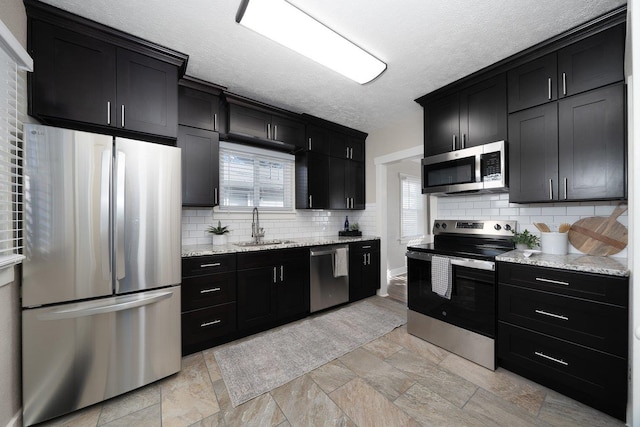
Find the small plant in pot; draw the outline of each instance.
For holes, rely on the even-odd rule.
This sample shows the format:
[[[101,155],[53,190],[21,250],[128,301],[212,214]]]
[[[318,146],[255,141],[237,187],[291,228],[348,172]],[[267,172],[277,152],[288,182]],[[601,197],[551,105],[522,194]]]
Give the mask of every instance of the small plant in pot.
[[[227,238],[226,234],[229,233],[228,226],[221,226],[221,222],[218,220],[218,225],[214,227],[215,226],[209,226],[206,231],[212,234],[212,241],[213,245],[225,245],[227,242]]]
[[[520,233],[512,229],[513,235],[512,240],[515,244],[517,249],[532,249],[540,244],[540,240],[538,236],[532,234],[526,229]]]

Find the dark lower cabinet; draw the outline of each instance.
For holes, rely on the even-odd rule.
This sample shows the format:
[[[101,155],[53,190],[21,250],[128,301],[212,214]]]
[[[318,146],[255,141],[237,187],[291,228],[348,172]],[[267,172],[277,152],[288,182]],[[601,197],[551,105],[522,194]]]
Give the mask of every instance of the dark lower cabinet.
[[[375,295],[380,286],[380,244],[379,240],[373,240],[354,243],[349,244],[349,301],[351,302]]]
[[[238,296],[237,304],[238,314],[238,329],[243,333],[251,333],[261,331],[285,322],[306,316],[309,312],[309,248],[301,248],[242,253],[237,254],[237,274]]]
[[[498,274],[498,327],[497,346],[498,364],[503,367],[622,420],[626,418],[628,357],[628,278],[499,262],[497,266]]]
[[[182,151],[182,206],[211,207],[219,205],[219,133],[180,125],[179,128],[177,145]]]
[[[183,258],[182,263],[183,278],[181,288],[182,354],[185,355],[202,350],[232,339],[236,331],[236,254],[227,255],[218,255]]]

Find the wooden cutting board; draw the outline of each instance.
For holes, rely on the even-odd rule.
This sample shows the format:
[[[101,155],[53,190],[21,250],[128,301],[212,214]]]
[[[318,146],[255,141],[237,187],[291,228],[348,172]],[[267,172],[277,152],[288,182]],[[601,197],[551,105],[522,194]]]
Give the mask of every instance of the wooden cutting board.
[[[618,217],[627,210],[627,204],[621,201],[609,217],[592,217],[580,219],[571,226],[568,237],[570,243],[578,250],[586,254],[598,256],[606,256],[615,254],[626,248],[628,241],[628,232],[627,227],[617,221]]]

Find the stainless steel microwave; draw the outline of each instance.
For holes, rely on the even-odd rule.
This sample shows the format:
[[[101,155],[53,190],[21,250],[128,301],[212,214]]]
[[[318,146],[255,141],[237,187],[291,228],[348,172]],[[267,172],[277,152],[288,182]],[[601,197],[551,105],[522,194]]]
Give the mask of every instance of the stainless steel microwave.
[[[508,190],[507,169],[507,144],[504,140],[431,156],[422,159],[422,193],[445,194],[468,192],[503,192]]]

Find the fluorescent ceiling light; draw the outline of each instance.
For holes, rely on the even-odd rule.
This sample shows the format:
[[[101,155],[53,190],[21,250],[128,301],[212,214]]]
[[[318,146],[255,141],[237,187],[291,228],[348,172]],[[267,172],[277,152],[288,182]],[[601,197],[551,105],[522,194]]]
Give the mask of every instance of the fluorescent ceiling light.
[[[236,22],[273,40],[361,84],[367,83],[381,74],[386,68],[386,64],[305,13],[291,4],[284,0],[243,0],[236,16]]]

